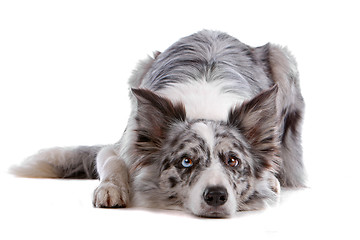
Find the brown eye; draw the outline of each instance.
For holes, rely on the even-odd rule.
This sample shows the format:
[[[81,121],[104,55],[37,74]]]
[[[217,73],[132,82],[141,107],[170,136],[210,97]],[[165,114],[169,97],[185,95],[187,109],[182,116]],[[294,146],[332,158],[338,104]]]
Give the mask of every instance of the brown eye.
[[[235,157],[230,156],[227,161],[226,164],[231,167],[237,167],[239,164],[239,160]]]

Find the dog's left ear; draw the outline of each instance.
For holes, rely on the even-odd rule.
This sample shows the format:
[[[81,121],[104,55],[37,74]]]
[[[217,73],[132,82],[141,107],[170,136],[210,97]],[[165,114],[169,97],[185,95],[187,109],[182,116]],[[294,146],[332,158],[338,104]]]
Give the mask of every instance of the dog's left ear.
[[[279,86],[275,85],[271,88],[261,93],[250,100],[243,103],[242,105],[238,106],[231,110],[228,116],[228,124],[231,126],[236,128],[246,138],[248,142],[256,152],[257,156],[261,158],[260,163],[262,167],[271,167],[275,168],[273,160],[275,160],[277,154],[279,141],[278,132],[278,121],[276,105],[276,99]]]
[[[137,99],[137,114],[136,119],[137,123],[137,127],[136,131],[138,135],[137,140],[137,146],[143,151],[153,151],[159,148],[164,138],[166,132],[171,125],[172,124],[179,121],[185,121],[186,117],[185,107],[181,104],[174,104],[168,99],[160,96],[149,90],[145,89],[132,89],[132,93],[134,94]]]

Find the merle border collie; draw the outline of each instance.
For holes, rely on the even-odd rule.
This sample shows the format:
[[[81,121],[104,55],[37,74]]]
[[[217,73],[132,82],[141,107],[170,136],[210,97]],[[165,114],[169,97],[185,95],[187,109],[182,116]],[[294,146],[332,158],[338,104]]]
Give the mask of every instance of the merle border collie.
[[[100,146],[60,147],[43,150],[27,159],[22,165],[13,167],[12,171],[15,175],[27,177],[66,178],[98,178],[100,182],[93,195],[93,203],[95,207],[142,207],[183,210],[198,216],[209,217],[226,217],[234,215],[238,211],[253,210],[261,208],[279,198],[280,187],[304,187],[304,170],[302,161],[301,128],[304,109],[304,102],[300,91],[297,65],[294,58],[287,49],[270,43],[260,47],[251,47],[222,32],[204,30],[179,40],[162,53],[155,51],[154,56],[140,62],[129,81],[132,109],[125,132],[116,144]]]

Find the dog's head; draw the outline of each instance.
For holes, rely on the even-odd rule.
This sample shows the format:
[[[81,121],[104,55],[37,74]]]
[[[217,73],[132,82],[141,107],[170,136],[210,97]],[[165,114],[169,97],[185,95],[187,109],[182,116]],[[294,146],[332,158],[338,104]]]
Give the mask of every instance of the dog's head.
[[[237,211],[257,209],[262,207],[265,201],[275,199],[280,189],[279,183],[275,176],[279,159],[278,155],[279,139],[277,130],[276,105],[276,99],[277,87],[275,86],[241,105],[234,107],[229,113],[227,121],[216,121],[200,119],[190,120],[186,118],[186,110],[181,103],[176,104],[148,90],[140,89],[132,89],[138,103],[135,151],[138,159],[133,168],[137,171],[138,181],[134,182],[134,189],[139,192],[137,199],[146,205],[154,207],[185,209],[198,216],[213,217],[224,217],[232,215]]]

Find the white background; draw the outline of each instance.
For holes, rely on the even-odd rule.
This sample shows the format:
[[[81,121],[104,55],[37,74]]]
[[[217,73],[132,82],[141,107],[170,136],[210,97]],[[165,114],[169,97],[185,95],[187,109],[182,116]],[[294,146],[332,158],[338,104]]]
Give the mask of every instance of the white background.
[[[6,0],[0,2],[0,160],[1,176],[0,201],[0,239],[118,239],[122,238],[179,239],[198,237],[202,239],[221,238],[247,239],[251,238],[298,239],[306,237],[336,237],[344,239],[358,239],[359,215],[359,112],[358,108],[359,96],[359,8],[355,1],[207,1],[101,1],[64,0],[60,1],[28,1]],[[129,111],[127,80],[138,60],[155,50],[163,51],[179,38],[191,34],[204,28],[224,31],[252,46],[259,46],[269,42],[288,46],[297,59],[301,77],[301,85],[306,104],[306,112],[303,137],[304,157],[308,175],[308,189],[284,192],[280,206],[257,212],[243,213],[231,219],[198,219],[183,213],[140,209],[105,210],[91,208],[91,194],[98,181],[75,181],[14,178],[6,173],[10,165],[18,163],[39,149],[54,146],[85,145],[113,143],[119,139],[125,127]]]

